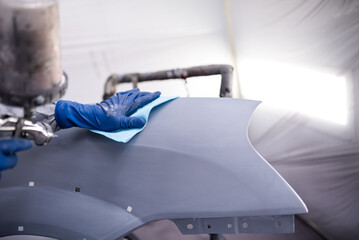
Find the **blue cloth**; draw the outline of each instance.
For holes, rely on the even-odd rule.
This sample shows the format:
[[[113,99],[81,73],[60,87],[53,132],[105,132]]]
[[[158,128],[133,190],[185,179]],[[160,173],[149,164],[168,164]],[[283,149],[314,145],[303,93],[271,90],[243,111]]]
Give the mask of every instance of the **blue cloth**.
[[[132,113],[131,117],[139,117],[146,120],[146,124],[142,128],[128,129],[122,129],[110,132],[101,131],[95,130],[90,130],[93,132],[100,134],[109,138],[115,141],[120,142],[126,143],[134,137],[135,135],[143,130],[147,124],[149,116],[150,113],[152,109],[162,104],[175,99],[179,97],[159,97],[159,98],[139,109],[133,114]]]

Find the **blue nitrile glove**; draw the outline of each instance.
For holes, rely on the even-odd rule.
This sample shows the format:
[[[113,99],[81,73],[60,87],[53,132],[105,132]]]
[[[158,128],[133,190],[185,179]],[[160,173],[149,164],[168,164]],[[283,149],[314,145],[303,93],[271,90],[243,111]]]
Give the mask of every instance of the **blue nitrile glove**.
[[[138,117],[128,117],[142,107],[151,102],[160,96],[161,92],[148,93],[150,92],[140,92],[140,90],[136,88],[129,91],[116,93],[116,95],[95,105],[81,104],[74,102],[61,100],[57,102],[55,109],[55,119],[60,128],[80,127],[95,130],[108,131],[112,131],[120,129],[135,128],[142,128],[145,124],[145,120]]]
[[[0,140],[0,180],[1,178],[1,171],[7,169],[12,168],[16,165],[18,160],[16,155],[15,153],[19,151],[25,150],[31,148],[32,144],[32,142],[28,140],[24,139],[2,139],[4,140]]]

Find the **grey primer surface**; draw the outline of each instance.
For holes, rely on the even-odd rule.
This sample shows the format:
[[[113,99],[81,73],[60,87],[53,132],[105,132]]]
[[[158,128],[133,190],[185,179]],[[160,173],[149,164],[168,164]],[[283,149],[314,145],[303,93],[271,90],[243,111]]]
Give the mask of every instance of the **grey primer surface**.
[[[252,148],[247,136],[247,128],[251,115],[259,102],[235,99],[182,98],[172,101],[153,110],[147,127],[127,144],[118,143],[84,129],[71,129],[59,131],[59,136],[48,145],[43,147],[35,147],[29,151],[19,154],[19,165],[13,170],[4,172],[0,185],[0,236],[24,234],[47,236],[60,239],[112,240],[125,235],[144,224],[153,220],[169,219],[175,222],[180,230],[186,234],[213,233],[251,233],[274,232],[281,233],[294,231],[293,215],[307,212],[306,206],[293,190],[271,166]]]

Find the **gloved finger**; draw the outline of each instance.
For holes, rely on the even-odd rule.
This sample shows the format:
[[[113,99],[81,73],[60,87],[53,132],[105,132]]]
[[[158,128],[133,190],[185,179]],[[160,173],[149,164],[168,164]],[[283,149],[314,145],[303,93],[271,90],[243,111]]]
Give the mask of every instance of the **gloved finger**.
[[[132,106],[133,109],[133,107],[137,108],[136,103],[138,104],[137,98],[138,99],[151,94],[153,93],[149,92],[139,92],[135,98],[134,101],[134,106]]]
[[[5,154],[11,154],[20,151],[28,149],[32,147],[32,142],[28,140],[24,139],[5,139],[0,141],[0,151],[4,153]]]
[[[6,156],[0,156],[0,171],[15,167],[17,163],[18,159],[16,155],[14,154]]]
[[[136,101],[134,100],[137,99],[140,93],[139,90],[138,92],[134,92],[129,94],[126,99],[126,104],[132,104]]]
[[[110,109],[114,107],[114,106],[119,104],[119,99],[122,97],[119,95],[115,95],[117,96],[112,96],[112,97],[104,101],[104,103],[108,109]]]
[[[126,91],[122,92],[117,92],[116,95],[112,96],[111,97],[107,99],[102,101],[100,104],[104,109],[110,109],[111,107],[119,105],[124,104],[128,96],[134,93],[141,91],[137,88]]]
[[[151,93],[137,98],[134,103],[131,107],[132,108],[128,111],[127,116],[129,116],[135,112],[140,108],[151,102],[160,96],[161,92],[157,91],[158,92]]]
[[[124,123],[122,127],[123,128],[142,128],[145,124],[146,123],[145,120],[139,117],[124,117],[123,119],[123,123]]]
[[[140,91],[139,88],[135,88],[130,90],[122,92],[117,92],[116,95],[121,96],[121,95],[125,95],[131,93],[135,93]]]
[[[132,109],[135,111],[139,108],[140,108],[146,105],[156,99],[160,96],[161,92],[157,91],[157,92],[152,93],[141,97],[136,99],[135,106],[136,109]]]
[[[153,93],[150,92],[139,92],[138,97],[142,97]]]
[[[97,105],[103,109],[103,110],[108,111],[110,108],[110,103],[109,105],[110,99],[110,98],[107,99],[101,102],[96,104]]]
[[[139,93],[139,89],[137,88],[134,89],[130,91],[127,91],[126,94],[121,95],[117,95],[118,99],[117,104],[121,106],[129,106],[127,105],[132,104],[133,101],[138,94]]]

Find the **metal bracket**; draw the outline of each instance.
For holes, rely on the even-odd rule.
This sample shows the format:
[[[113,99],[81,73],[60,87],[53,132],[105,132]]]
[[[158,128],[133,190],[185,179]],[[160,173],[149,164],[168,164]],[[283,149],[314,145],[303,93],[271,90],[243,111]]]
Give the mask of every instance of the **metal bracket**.
[[[282,215],[280,216],[271,216],[249,217],[218,218],[205,218],[183,219],[177,219],[171,220],[175,223],[182,234],[214,234],[218,233],[227,234],[250,233],[294,233],[294,215]]]

